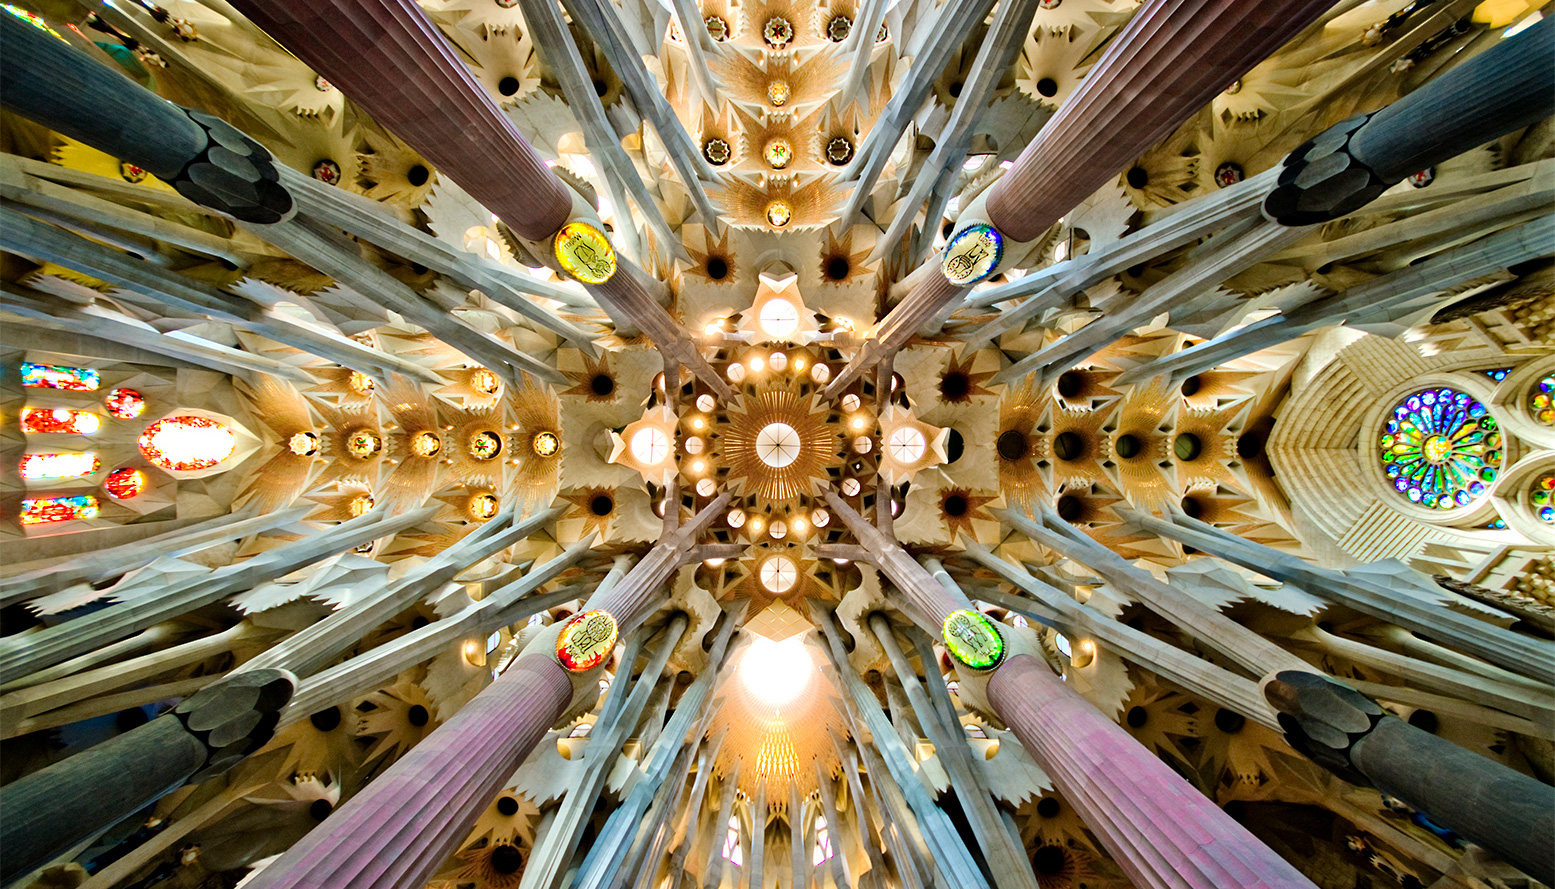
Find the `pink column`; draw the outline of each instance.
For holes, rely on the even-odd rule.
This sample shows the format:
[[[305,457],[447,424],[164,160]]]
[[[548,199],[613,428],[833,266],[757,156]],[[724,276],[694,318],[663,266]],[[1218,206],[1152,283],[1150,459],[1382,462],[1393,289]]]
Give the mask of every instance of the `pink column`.
[[[1264,58],[1302,31],[1333,3],[1328,0],[1147,0],[1073,93],[988,194],[988,214],[997,230],[1018,241],[1034,239]]]
[[[573,202],[568,191],[475,79],[425,14],[411,0],[232,0],[236,8],[416,150],[528,240],[548,239],[568,220]]]
[[[469,832],[478,817],[508,779],[570,705],[573,690],[570,676],[548,652],[521,656],[502,676],[254,879],[252,889],[420,889]]]
[[[988,701],[1058,787],[1135,885],[1143,889],[1263,889],[1282,886],[1312,889],[1313,884],[1053,674],[1046,665],[1027,654],[1015,655],[995,671],[987,687]]]

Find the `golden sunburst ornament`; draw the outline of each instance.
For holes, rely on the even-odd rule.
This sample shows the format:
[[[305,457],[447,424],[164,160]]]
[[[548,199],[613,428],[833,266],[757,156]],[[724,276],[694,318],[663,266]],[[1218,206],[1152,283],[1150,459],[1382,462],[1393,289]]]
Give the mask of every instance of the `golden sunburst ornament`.
[[[729,482],[745,493],[767,501],[789,500],[812,493],[827,478],[827,470],[839,461],[839,439],[837,429],[827,422],[827,410],[812,396],[804,397],[789,391],[767,390],[747,393],[730,409],[728,426],[719,442],[713,463],[730,467]]]

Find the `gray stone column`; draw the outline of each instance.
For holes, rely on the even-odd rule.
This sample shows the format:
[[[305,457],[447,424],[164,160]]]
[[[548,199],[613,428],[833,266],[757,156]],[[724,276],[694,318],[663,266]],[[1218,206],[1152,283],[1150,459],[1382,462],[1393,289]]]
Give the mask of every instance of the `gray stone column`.
[[[1555,884],[1555,788],[1390,716],[1366,697],[1334,681],[1309,673],[1281,673],[1265,685],[1266,696],[1280,712],[1280,721],[1290,745],[1348,782],[1375,787],[1428,815],[1431,820],[1483,846],[1546,885]]]
[[[223,679],[180,703],[171,713],[17,780],[4,787],[4,817],[0,819],[0,880],[9,881],[28,873],[186,783],[197,783],[227,770],[269,741],[280,709],[290,697],[296,680],[286,672],[266,669]]]
[[[5,83],[0,103],[19,114],[152,173],[192,201],[249,222],[274,224],[295,212],[292,198],[279,183],[274,161],[266,149],[220,119],[176,106],[45,32],[8,15],[0,18],[0,77]]]
[[[1547,18],[1522,33],[1506,39],[1381,110],[1343,121],[1296,149],[1285,161],[1277,186],[1264,203],[1264,215],[1285,225],[1306,225],[1328,221],[1354,212],[1406,177],[1555,113],[1555,19]]]

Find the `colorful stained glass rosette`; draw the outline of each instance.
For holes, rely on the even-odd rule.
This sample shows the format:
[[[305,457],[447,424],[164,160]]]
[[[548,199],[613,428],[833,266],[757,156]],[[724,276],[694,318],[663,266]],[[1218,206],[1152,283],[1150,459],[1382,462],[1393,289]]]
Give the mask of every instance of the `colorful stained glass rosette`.
[[[23,386],[30,388],[48,388],[75,391],[95,391],[100,385],[100,375],[96,370],[69,366],[47,365],[24,362],[20,369]]]
[[[617,623],[612,615],[602,610],[591,610],[576,615],[563,626],[556,643],[556,654],[561,664],[571,672],[585,672],[603,664],[608,658],[616,643],[619,631]]]
[[[942,637],[948,651],[960,663],[972,669],[981,671],[993,669],[1003,660],[1005,647],[1002,636],[991,620],[978,611],[964,609],[953,612],[947,616],[942,625]]]
[[[97,499],[89,495],[71,495],[67,496],[40,498],[28,498],[23,500],[19,520],[22,525],[41,524],[91,518],[97,517],[99,506]]]
[[[22,409],[20,421],[23,433],[48,434],[93,434],[100,428],[101,420],[96,414],[86,411],[62,408],[28,408]]]
[[[1529,411],[1536,423],[1548,426],[1555,426],[1555,392],[1555,375],[1547,375],[1538,381],[1534,390],[1529,397]]]
[[[1555,525],[1555,474],[1546,473],[1536,480],[1530,493],[1530,500],[1537,518],[1545,524]]]
[[[130,420],[138,418],[144,411],[146,407],[145,399],[139,391],[129,388],[120,387],[111,390],[104,400],[105,407],[109,414],[117,419]]]
[[[104,482],[104,488],[111,497],[118,500],[124,500],[136,497],[143,493],[148,488],[148,480],[146,474],[137,469],[127,467],[123,467],[110,472]]]
[[[1404,398],[1394,409],[1380,438],[1380,457],[1385,474],[1396,491],[1409,502],[1430,508],[1446,510],[1464,507],[1485,496],[1498,475],[1503,457],[1502,438],[1497,421],[1489,415],[1485,406],[1467,394],[1449,387],[1426,389]]]
[[[139,448],[148,461],[161,468],[173,471],[197,471],[212,467],[229,457],[236,448],[236,437],[223,423],[207,418],[187,415],[170,417],[153,423],[139,438]]]
[[[84,477],[97,471],[101,464],[96,455],[91,453],[41,453],[23,455],[19,465],[19,474],[23,480],[37,480],[67,479]]]

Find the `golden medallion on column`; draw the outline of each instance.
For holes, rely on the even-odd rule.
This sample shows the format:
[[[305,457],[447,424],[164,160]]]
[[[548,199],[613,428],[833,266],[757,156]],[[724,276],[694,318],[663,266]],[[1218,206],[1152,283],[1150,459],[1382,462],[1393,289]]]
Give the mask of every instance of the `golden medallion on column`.
[[[613,616],[604,610],[592,610],[577,614],[564,625],[556,641],[556,654],[558,659],[567,670],[579,673],[588,671],[604,663],[609,657],[618,639],[619,627]]]
[[[573,222],[564,226],[556,235],[553,242],[554,253],[559,264],[568,275],[585,284],[602,284],[609,280],[616,271],[617,264],[616,255],[605,234],[591,225],[581,222]]]

